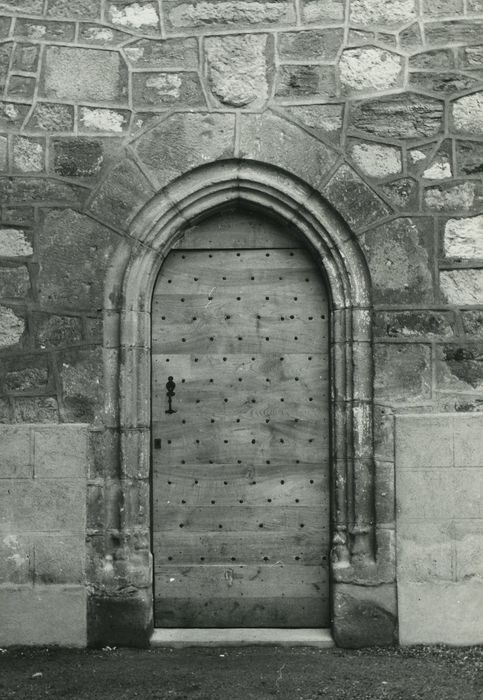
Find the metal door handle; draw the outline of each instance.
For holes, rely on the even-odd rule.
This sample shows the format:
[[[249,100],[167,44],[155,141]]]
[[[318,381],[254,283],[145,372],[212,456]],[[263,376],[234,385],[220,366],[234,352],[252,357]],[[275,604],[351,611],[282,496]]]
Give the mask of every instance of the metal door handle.
[[[166,414],[172,414],[177,412],[172,407],[172,400],[175,395],[175,391],[176,385],[174,381],[172,376],[168,376],[168,381],[166,385],[168,402],[168,410],[165,410]]]

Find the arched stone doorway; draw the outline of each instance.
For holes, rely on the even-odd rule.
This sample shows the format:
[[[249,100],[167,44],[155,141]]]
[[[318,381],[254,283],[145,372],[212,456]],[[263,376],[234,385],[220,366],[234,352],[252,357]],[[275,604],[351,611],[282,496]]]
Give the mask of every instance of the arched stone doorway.
[[[139,487],[147,488],[145,474],[150,452],[150,338],[152,293],[163,261],[182,235],[184,229],[199,218],[233,203],[244,203],[294,227],[324,272],[330,290],[331,304],[330,352],[331,394],[332,539],[331,546],[332,616],[335,639],[343,645],[357,645],[378,641],[386,643],[394,636],[393,589],[388,552],[376,541],[374,498],[371,304],[369,275],[360,248],[347,226],[317,192],[296,178],[274,167],[248,161],[230,160],[201,167],[188,173],[153,197],[135,218],[130,229],[130,236],[137,242],[134,248],[121,250],[112,268],[112,284],[107,293],[110,328],[115,328],[114,320],[118,317],[120,352],[120,363],[108,369],[108,385],[119,388],[119,412],[116,418],[120,435],[120,473],[130,477],[121,481],[124,502],[128,502]],[[138,624],[148,635],[152,625],[152,590],[150,569],[146,563],[143,590],[135,593]],[[133,531],[133,523],[124,515],[123,529]],[[106,347],[113,343],[108,329]],[[123,280],[119,288],[120,272]]]

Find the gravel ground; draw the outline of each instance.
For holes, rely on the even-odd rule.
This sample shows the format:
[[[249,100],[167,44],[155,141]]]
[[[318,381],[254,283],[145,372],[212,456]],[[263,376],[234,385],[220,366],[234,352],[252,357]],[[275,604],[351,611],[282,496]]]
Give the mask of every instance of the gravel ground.
[[[3,650],[0,654],[0,700],[15,698],[26,700],[45,698],[88,700],[130,700],[134,698],[166,700],[263,700],[267,698],[282,698],[288,700],[318,700],[323,697],[332,700],[411,700],[483,700],[483,648],[450,649],[442,647],[416,647],[400,649],[367,649],[358,651],[299,648],[256,647],[204,649],[203,648],[174,650],[159,649],[147,650],[118,649],[90,650],[75,650],[52,648]]]

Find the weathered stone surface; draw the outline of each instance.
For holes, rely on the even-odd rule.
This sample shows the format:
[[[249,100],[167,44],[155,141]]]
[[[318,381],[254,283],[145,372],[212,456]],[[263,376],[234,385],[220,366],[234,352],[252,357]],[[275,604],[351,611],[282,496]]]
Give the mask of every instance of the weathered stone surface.
[[[97,102],[103,102],[121,99],[125,93],[123,70],[119,54],[113,51],[92,49],[52,46],[46,49],[44,85],[43,94],[49,98],[57,98],[71,100],[91,100]]]
[[[140,68],[154,68],[163,70],[170,69],[174,69],[182,67],[186,70],[197,70],[199,62],[199,52],[197,40],[190,38],[177,38],[175,39],[158,40],[140,39],[130,44],[124,48],[124,52],[128,60],[133,67]]]
[[[0,308],[0,349],[10,346],[16,345],[20,341],[25,329],[25,323],[22,317],[17,316],[15,312],[8,307],[1,305]]]
[[[304,65],[295,64],[297,65],[283,65],[279,67],[277,74],[275,96],[285,102],[291,99],[310,98],[318,97],[325,98],[336,97],[336,83],[335,68],[332,66]]]
[[[423,10],[424,14],[429,16],[444,15],[455,15],[464,13],[464,4],[463,0],[423,0]]]
[[[201,106],[205,104],[205,100],[201,86],[198,74],[194,72],[167,72],[163,73],[135,73],[133,77],[133,99],[136,107],[142,107],[156,106],[167,107],[176,105],[183,106]]]
[[[392,221],[364,234],[361,239],[370,271],[373,285],[373,298],[375,303],[395,304],[433,302],[433,279],[431,262],[433,253],[433,241],[432,220],[424,218],[401,218]]]
[[[459,269],[455,270],[442,270],[440,273],[440,285],[443,298],[451,304],[460,306],[481,304],[483,299],[483,269]]]
[[[67,354],[63,354],[59,369],[62,385],[63,398],[68,421],[91,423],[102,409],[103,391],[103,371],[102,348],[98,347],[93,349],[71,351]]]
[[[74,108],[68,105],[49,103],[37,103],[28,124],[30,129],[52,132],[67,132],[72,131],[74,122]]]
[[[391,210],[368,185],[348,165],[342,165],[331,179],[324,189],[324,194],[338,211],[346,220],[350,226],[357,228],[368,225],[389,214]]]
[[[426,168],[423,172],[423,177],[426,179],[430,179],[437,180],[449,178],[453,174],[451,165],[452,159],[452,142],[449,140],[443,142],[438,150],[435,154]]]
[[[364,132],[390,138],[406,138],[429,137],[438,133],[442,127],[443,113],[443,104],[438,100],[411,93],[399,95],[381,97],[376,100],[368,100],[356,102],[351,106],[349,120],[350,126]]]
[[[454,335],[455,320],[452,312],[425,311],[416,310],[414,311],[378,311],[375,316],[375,334],[380,337],[397,338],[446,338]]]
[[[483,347],[481,343],[462,346],[454,344],[447,344],[439,347],[438,378],[438,383],[440,387],[445,389],[452,388],[466,391],[483,390]]]
[[[395,26],[407,23],[416,16],[415,4],[414,0],[352,0],[351,4],[350,19],[352,23],[371,26],[376,25]]]
[[[81,23],[79,29],[79,34],[80,38],[83,43],[106,46],[107,45],[117,45],[128,40],[129,34],[100,24]]]
[[[37,534],[32,537],[35,556],[35,578],[36,584],[85,584],[85,534],[81,532],[75,533],[65,532],[61,533]]]
[[[335,59],[343,42],[344,34],[343,29],[333,28],[329,29],[317,29],[294,32],[287,32],[279,34],[278,52],[280,59],[284,61],[300,60],[329,61]]]
[[[387,182],[381,185],[379,189],[384,196],[394,208],[400,211],[413,211],[419,208],[419,189],[418,182],[412,178],[399,178],[391,182]]]
[[[342,129],[344,106],[341,104],[327,104],[325,105],[304,105],[290,106],[286,107],[286,111],[294,117],[298,121],[315,133],[315,135],[339,138]]]
[[[224,104],[239,107],[251,104],[255,107],[263,105],[268,98],[269,84],[269,58],[267,54],[267,35],[263,34],[241,35],[207,38],[204,43],[205,49],[207,77],[209,87],[214,96]]]
[[[479,92],[462,97],[454,101],[452,113],[454,127],[456,131],[465,133],[476,134],[483,134],[483,92]]]
[[[0,491],[0,499],[1,507],[0,524],[4,527],[19,533],[36,531],[39,525],[38,518],[42,515],[42,531],[73,530],[82,531],[85,526],[85,482],[81,479],[60,479],[13,479],[8,481],[5,488]]]
[[[79,343],[82,339],[82,323],[80,318],[67,316],[40,314],[35,314],[34,320],[35,328],[34,336],[39,347],[44,348],[63,346]]]
[[[325,175],[336,160],[336,153],[327,146],[303,131],[298,127],[274,114],[266,112],[264,116],[256,115],[244,115],[241,120],[240,127],[240,155],[245,158],[258,160],[276,165],[299,176],[316,188],[323,182]]]
[[[365,90],[369,91],[390,89],[402,84],[403,76],[402,70],[403,66],[401,57],[395,53],[376,47],[365,47],[345,50],[342,54],[339,64],[339,74],[341,82],[347,92]]]
[[[474,217],[457,219],[450,219],[445,223],[444,238],[443,244],[445,256],[450,257],[468,259],[483,259],[483,215],[479,215]]]
[[[463,322],[464,331],[468,335],[476,337],[483,338],[483,311],[479,310],[468,310],[462,312],[461,315]]]
[[[356,165],[367,175],[374,177],[385,177],[402,172],[402,159],[401,152],[399,148],[373,142],[352,142],[349,148],[351,156]]]
[[[459,59],[463,68],[468,69],[477,69],[483,67],[483,45],[480,44],[466,47],[459,49]]]
[[[48,40],[63,42],[70,42],[74,40],[75,32],[75,23],[48,21],[42,21],[27,19],[17,19],[15,26],[15,36],[26,37],[31,41]]]
[[[30,241],[23,230],[11,228],[0,228],[0,257],[11,258],[29,256],[33,255],[33,249]]]
[[[35,397],[31,398],[17,397],[14,403],[14,418],[16,422],[23,423],[52,423],[59,422],[59,410],[56,398],[52,397]]]
[[[0,9],[12,12],[18,12],[24,14],[29,14],[40,15],[43,11],[43,0],[3,0],[0,4]]]
[[[377,344],[375,350],[375,393],[377,398],[386,400],[392,404],[431,397],[432,372],[431,365],[431,349],[429,345],[416,344]]]
[[[465,175],[478,175],[483,173],[483,143],[478,141],[457,141],[456,146],[456,158],[458,173]]]
[[[446,46],[452,43],[469,43],[481,40],[483,26],[483,22],[472,19],[468,20],[458,20],[435,22],[428,22],[425,26],[425,32],[427,43],[434,46],[441,45]]]
[[[0,583],[17,584],[21,584],[32,583],[33,577],[33,553],[29,537],[24,535],[8,534],[2,533],[0,540]]]
[[[324,23],[341,21],[344,20],[345,14],[345,4],[343,0],[302,0],[302,14],[304,21],[308,23],[317,22],[324,22]]]
[[[477,201],[478,192],[474,182],[469,181],[458,184],[452,184],[452,182],[426,188],[424,195],[424,202],[427,209],[438,211],[467,211],[471,210]]]
[[[479,13],[483,11],[483,4],[482,0],[468,0],[468,12],[471,13]]]
[[[44,147],[41,141],[29,138],[19,137],[15,137],[13,145],[13,161],[15,170],[22,172],[41,172],[44,168]]]
[[[39,235],[40,241],[39,260],[40,264],[39,283],[39,295],[41,306],[46,307],[53,304],[78,311],[103,308],[103,289],[106,270],[115,249],[117,236],[97,222],[70,209],[64,210],[52,210],[47,213],[42,230]]]
[[[234,134],[235,122],[232,114],[201,114],[179,113],[173,115],[142,136],[137,143],[137,151],[141,160],[156,176],[160,186],[164,186],[176,177],[192,168],[207,162],[232,156],[234,149]]]
[[[79,128],[86,131],[93,132],[122,133],[127,130],[129,123],[129,113],[124,111],[115,110],[103,108],[95,108],[81,107],[79,111]]]
[[[47,15],[54,17],[88,19],[96,19],[100,14],[100,0],[76,0],[74,4],[71,0],[48,0]]]
[[[47,387],[49,374],[46,364],[46,360],[43,356],[38,357],[34,356],[31,358],[22,358],[21,362],[17,362],[17,364],[30,364],[39,366],[33,366],[18,370],[8,371],[5,378],[5,390],[8,392],[31,392],[32,390],[43,389]],[[14,366],[16,363],[6,363]]]
[[[237,0],[217,1],[187,2],[183,0],[166,0],[164,3],[165,15],[169,28],[175,29],[194,28],[221,25],[269,25],[275,23],[280,25],[295,23],[295,11],[292,3],[281,0]]]
[[[397,632],[397,613],[396,590],[395,585],[391,584],[367,587],[347,584],[335,584],[334,589],[334,604],[337,614],[334,620],[333,632],[336,644],[344,647],[357,648],[375,645],[388,646],[395,644]]]
[[[18,426],[9,425],[0,427],[0,433],[2,445],[2,459],[1,478],[32,478],[32,465],[30,443],[30,429],[23,426]]]
[[[0,267],[0,298],[20,298],[25,296],[30,289],[30,278],[26,266],[23,265],[18,267]]]
[[[94,176],[99,173],[103,160],[103,153],[102,144],[98,141],[89,140],[80,138],[67,138],[69,139],[53,140],[53,168],[56,173],[65,177],[87,177]]]
[[[13,178],[0,177],[0,203],[11,205],[17,203],[25,205],[26,202],[56,202],[66,204],[81,205],[87,196],[86,190],[65,183],[47,179],[34,177],[24,178],[19,177]]]
[[[10,78],[8,88],[7,95],[9,99],[19,99],[27,101],[32,101],[35,93],[36,81],[34,77],[12,75]]]
[[[454,67],[454,60],[453,53],[447,49],[434,49],[436,50],[425,51],[414,55],[409,58],[409,65],[410,69],[442,70]]]
[[[6,102],[0,102],[0,128],[4,130],[13,128],[18,129],[22,124],[24,119],[31,107],[31,105]]]
[[[30,206],[7,206],[3,208],[3,218],[6,225],[16,227],[31,227],[35,222],[35,215],[34,208]]]
[[[146,33],[157,33],[159,30],[159,23],[158,4],[155,2],[143,2],[109,2],[108,9],[109,20],[115,25],[130,29],[142,31]]]
[[[6,136],[4,137],[0,136],[0,170],[5,171],[7,170],[8,158],[8,140]]]
[[[15,49],[12,66],[14,70],[30,72],[35,72],[37,69],[39,53],[39,45],[18,43]]]
[[[419,71],[410,73],[409,86],[413,89],[419,89],[429,91],[438,94],[449,95],[453,93],[460,92],[471,89],[481,84],[482,81],[476,76],[470,76],[462,73],[446,71],[442,72]]]
[[[90,211],[97,217],[113,226],[117,226],[123,230],[127,229],[132,217],[153,194],[152,186],[133,162],[126,159],[114,168],[106,179],[95,192],[89,207]]]
[[[417,50],[422,49],[424,44],[419,23],[415,22],[407,28],[403,30],[399,33],[399,41],[401,49],[410,50]]]

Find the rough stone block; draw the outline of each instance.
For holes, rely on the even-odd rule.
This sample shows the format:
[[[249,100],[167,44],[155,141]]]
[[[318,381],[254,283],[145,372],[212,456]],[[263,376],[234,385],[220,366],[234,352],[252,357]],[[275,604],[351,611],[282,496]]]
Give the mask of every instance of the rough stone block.
[[[454,56],[450,49],[436,49],[417,53],[409,58],[409,69],[424,69],[438,71],[454,67]]]
[[[398,304],[412,302],[417,303],[433,301],[433,275],[431,262],[433,255],[433,239],[432,220],[425,218],[400,218],[378,227],[364,234],[360,240],[365,252],[373,283],[374,303]]]
[[[436,22],[429,22],[425,24],[425,33],[428,44],[435,46],[440,45],[447,46],[453,43],[472,43],[481,40],[483,23],[474,19],[468,19],[466,20],[452,20]]]
[[[100,171],[103,160],[103,151],[102,144],[98,141],[81,138],[68,138],[70,139],[56,140],[53,141],[53,170],[58,174],[65,177],[91,177],[97,175]]]
[[[401,212],[406,212],[410,213],[415,210],[419,210],[419,183],[412,178],[399,178],[389,182],[382,183],[379,187],[379,189],[386,199],[393,207]]]
[[[0,466],[0,479],[9,478],[16,479],[32,477],[31,436],[30,427],[18,426],[0,425],[0,440],[2,447],[2,456]]]
[[[397,573],[398,583],[414,582],[431,583],[454,580],[456,573],[456,563],[454,553],[453,539],[454,525],[452,521],[445,520],[436,523],[428,522],[401,522],[398,531],[397,560]],[[405,493],[404,498],[411,498],[410,493]]]
[[[473,580],[483,580],[483,520],[464,520],[454,522],[453,528],[456,566],[455,577],[457,581],[462,582]]]
[[[89,620],[88,635],[88,644],[92,647],[114,646],[123,645],[134,647],[148,647],[151,633],[153,628],[152,609],[152,595],[150,589],[140,590],[120,596],[112,597],[92,593],[88,599],[87,615]]]
[[[354,162],[365,174],[374,177],[385,177],[402,172],[402,159],[401,152],[399,148],[373,142],[352,141],[349,146],[349,151]]]
[[[86,510],[86,485],[84,479],[63,479],[3,480],[4,488],[0,494],[0,528],[16,533],[42,531],[58,531],[73,530],[81,532],[85,530]]]
[[[34,319],[34,336],[39,347],[44,348],[63,346],[79,343],[82,339],[82,322],[80,318],[75,317],[41,314],[35,314]]]
[[[402,49],[410,51],[421,50],[424,45],[420,25],[416,22],[405,29],[399,32],[399,44]]]
[[[80,39],[83,43],[106,46],[111,45],[117,45],[126,41],[127,41],[130,35],[124,32],[104,25],[86,23],[84,22],[80,24],[79,31],[79,35]]]
[[[374,456],[376,460],[383,462],[394,462],[394,415],[392,409],[384,405],[375,404],[374,409]]]
[[[167,29],[172,31],[202,29],[206,27],[228,26],[245,26],[250,27],[259,25],[264,26],[275,24],[282,25],[295,23],[296,19],[293,3],[282,0],[227,0],[216,0],[201,2],[191,2],[184,0],[166,0],[163,4]]]
[[[43,142],[36,139],[21,137],[15,137],[13,145],[13,161],[14,169],[19,172],[42,172],[44,169],[44,147]]]
[[[173,72],[153,73],[134,73],[133,78],[133,99],[136,107],[146,108],[152,106],[156,107],[183,106],[205,106],[205,100],[198,74],[194,72]]]
[[[481,175],[483,172],[483,143],[476,141],[457,141],[456,148],[456,161],[459,174],[466,175]]]
[[[483,133],[483,92],[480,91],[460,98],[453,102],[452,117],[454,128],[457,132],[479,135]]]
[[[455,320],[452,312],[425,311],[415,310],[413,311],[378,311],[375,316],[375,334],[380,337],[397,338],[446,338],[454,335]]]
[[[30,277],[26,266],[21,266],[17,267],[0,267],[0,298],[21,298],[26,296],[30,289]]]
[[[336,583],[334,587],[333,596],[334,613],[333,632],[336,644],[345,648],[358,648],[375,645],[382,646],[389,646],[396,643],[397,635],[397,613],[396,588],[394,584],[389,584],[367,587],[349,584]]]
[[[409,86],[411,89],[428,91],[437,94],[449,95],[460,92],[469,90],[480,85],[481,83],[477,76],[471,76],[461,73],[453,71],[448,71],[435,73],[428,71],[420,71],[410,73],[409,80]]]
[[[318,187],[323,181],[325,175],[336,160],[336,153],[329,147],[303,131],[298,127],[275,114],[266,113],[262,116],[256,115],[242,115],[240,127],[240,156],[246,158],[271,163],[299,176],[314,187]]]
[[[462,48],[458,50],[459,60],[463,68],[468,69],[477,69],[483,67],[483,45],[479,44]]]
[[[341,83],[345,92],[373,91],[386,90],[402,85],[403,77],[403,62],[400,56],[392,52],[376,47],[371,46],[344,50],[339,63],[339,75]]]
[[[398,344],[378,345],[375,350],[375,394],[377,399],[383,399],[392,404],[419,399],[428,399],[431,395],[431,351],[429,346],[412,344],[408,345]]]
[[[206,62],[207,81],[210,89],[215,98],[224,104],[240,107],[250,104],[254,107],[263,105],[269,97],[269,82],[272,73],[273,55],[272,41],[268,42],[268,36],[264,34],[250,34],[220,37],[208,37],[204,43]]]
[[[75,23],[51,21],[42,21],[27,19],[17,19],[15,26],[15,36],[25,37],[32,41],[36,41],[45,40],[49,41],[70,42],[74,41],[75,31]]]
[[[132,161],[125,159],[113,168],[109,175],[95,192],[89,207],[90,211],[97,217],[113,226],[117,226],[122,230],[127,229],[132,218],[142,206],[154,193],[151,185],[136,165]],[[172,142],[163,144],[165,149],[172,148]],[[98,304],[97,308],[101,308]]]
[[[74,3],[70,0],[48,0],[47,11],[47,16],[64,18],[95,19],[100,16],[100,0],[78,0]]]
[[[445,256],[450,258],[477,259],[483,258],[483,215],[468,218],[450,219],[445,223],[443,244]]]
[[[460,269],[456,270],[442,270],[440,273],[440,285],[443,298],[450,303],[459,306],[480,304],[483,297],[483,269]]]
[[[483,640],[483,624],[481,614],[483,607],[483,583],[479,581],[469,581],[464,583],[441,583],[437,582],[423,583],[401,583],[398,587],[399,631],[399,640],[402,645],[421,644],[441,644],[462,645],[481,644]]]
[[[456,15],[464,13],[464,0],[423,0],[423,10],[424,14],[429,16],[446,15]]]
[[[34,468],[36,478],[85,478],[87,465],[87,434],[85,426],[73,425],[60,425],[50,428],[38,428],[33,430],[34,448]]]
[[[443,127],[443,104],[439,100],[412,93],[403,94],[380,97],[376,100],[368,100],[356,102],[352,105],[350,110],[349,125],[359,131],[389,138],[414,138],[435,136]]]
[[[438,383],[440,388],[445,389],[451,388],[457,390],[469,392],[483,390],[483,366],[482,343],[477,344],[473,343],[471,345],[447,344],[439,347],[438,376]]]
[[[13,588],[0,588],[0,645],[55,645],[84,647],[86,643],[86,590],[84,586],[49,585],[49,586],[36,585]]]
[[[121,134],[127,130],[129,126],[129,121],[130,113],[125,111],[100,108],[95,108],[81,107],[79,111],[79,128],[81,131],[96,132],[106,132],[110,134],[114,133]]]
[[[384,524],[392,524],[395,519],[395,485],[394,464],[391,462],[386,462],[376,461],[375,468],[375,502],[376,520],[379,525]]]
[[[324,189],[324,193],[339,213],[345,218],[349,225],[357,229],[363,226],[367,226],[390,213],[390,209],[376,193],[359,176],[353,169],[346,165],[342,165],[334,175]]]
[[[398,471],[405,469],[419,469],[425,467],[451,467],[453,463],[453,419],[451,415],[445,414],[436,415],[421,414],[417,415],[396,416],[396,467]]]
[[[71,350],[67,353],[63,353],[59,370],[62,386],[63,398],[68,421],[91,423],[101,412],[103,405],[103,371],[102,348],[92,348]]]
[[[456,491],[460,488],[459,484],[460,476],[456,479],[454,470],[437,468],[400,469],[396,459],[396,479],[398,538],[403,533],[408,523],[418,523],[422,529],[428,522],[441,521],[450,521],[456,511]]]
[[[16,46],[12,66],[13,70],[17,71],[34,72],[37,70],[39,53],[39,47],[38,45],[23,43],[18,43]]]
[[[435,186],[425,188],[424,195],[425,208],[429,210],[440,211],[470,211],[478,204],[481,197],[480,193],[480,189],[476,183],[469,181],[456,184],[452,181],[451,183],[446,183]]]
[[[283,61],[290,62],[294,60],[298,60],[331,61],[336,59],[339,50],[342,45],[344,36],[343,29],[332,28],[330,29],[316,29],[293,32],[287,32],[279,34],[278,50],[279,58]]]
[[[0,177],[0,203],[6,204],[10,206],[23,205],[27,203],[40,202],[43,204],[47,201],[67,205],[71,204],[77,206],[81,206],[87,197],[87,193],[85,188],[81,188],[51,179],[36,177],[29,177],[25,178],[19,177]]]
[[[344,108],[342,104],[328,104],[324,105],[305,105],[289,106],[284,109],[297,120],[311,131],[317,136],[322,137],[327,136],[332,139],[339,140],[342,128]]]
[[[105,50],[52,46],[46,49],[43,93],[45,97],[56,99],[77,100],[85,100],[98,102],[115,101],[122,99],[125,94],[124,73],[119,54],[113,51]]]
[[[40,234],[40,255],[39,294],[41,305],[47,307],[54,303],[78,311],[82,309],[91,310],[103,307],[103,290],[105,274],[116,246],[117,236],[94,220],[71,209],[60,210],[51,210],[46,214],[43,228]]]
[[[34,575],[36,584],[83,584],[85,580],[85,570],[86,548],[84,532],[73,533],[68,531],[58,534],[51,534],[37,533],[32,536],[32,540],[35,559]]]
[[[6,136],[0,136],[0,171],[6,171],[8,166],[8,140]]]
[[[73,130],[74,120],[74,111],[72,106],[52,103],[46,103],[38,102],[35,107],[32,115],[28,123],[29,129],[53,132],[68,132]]]
[[[0,304],[0,348],[3,348],[16,345],[20,341],[25,329],[25,323],[24,319],[20,317],[10,308]]]
[[[333,66],[322,66],[310,64],[306,65],[294,64],[296,65],[283,65],[278,68],[276,80],[275,96],[279,101],[286,102],[292,99],[311,98],[317,97],[324,98],[336,97],[336,85],[335,70]]]
[[[141,31],[148,34],[160,32],[160,23],[157,2],[146,2],[143,0],[140,2],[108,2],[108,15],[109,21],[113,24],[127,29]]]
[[[454,432],[454,459],[456,468],[462,466],[483,468],[483,415],[479,414],[463,415],[454,416],[453,420]]]
[[[198,44],[196,40],[192,38],[178,38],[174,39],[156,40],[141,39],[130,44],[124,48],[124,52],[130,64],[136,68],[157,69],[161,70],[174,69],[178,69],[182,66],[186,70],[197,70],[199,63],[199,53]]]
[[[48,361],[46,357],[42,355],[34,355],[32,356],[27,356],[8,358],[5,364],[5,368],[6,372],[4,386],[6,391],[18,393],[20,392],[31,393],[36,390],[44,390],[48,384]]]
[[[55,423],[59,422],[59,411],[57,399],[53,397],[46,397],[42,396],[29,398],[25,397],[16,397],[14,401],[14,421],[20,423]]]
[[[10,533],[0,533],[0,584],[24,584],[32,582],[33,578],[33,551],[29,537]]]
[[[9,69],[10,62],[10,58],[12,51],[13,43],[8,43],[0,46],[0,88],[3,90],[5,87]]]
[[[234,148],[234,134],[235,120],[232,114],[216,114],[176,113],[142,136],[137,143],[137,151],[141,160],[157,178],[160,188],[190,169],[208,162],[233,156]]]
[[[30,257],[33,253],[33,249],[30,241],[26,234],[26,232],[20,229],[8,228],[0,228],[0,257],[8,258],[25,257]]]
[[[477,310],[469,310],[460,312],[462,318],[464,331],[466,335],[477,337],[483,337],[483,311]]]
[[[32,101],[34,96],[36,85],[36,80],[34,77],[11,75],[9,82],[7,95],[9,99],[19,100]]]
[[[372,26],[375,24],[389,26],[395,26],[407,23],[416,16],[415,0],[352,0],[351,4],[350,19],[352,23],[362,25]]]
[[[19,103],[5,102],[0,102],[0,128],[3,130],[8,130],[13,129],[17,130],[21,127],[26,116],[32,105]]]
[[[309,23],[315,22],[332,23],[343,21],[345,17],[345,4],[344,0],[302,0],[302,15],[304,22]]]

